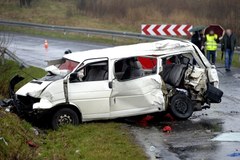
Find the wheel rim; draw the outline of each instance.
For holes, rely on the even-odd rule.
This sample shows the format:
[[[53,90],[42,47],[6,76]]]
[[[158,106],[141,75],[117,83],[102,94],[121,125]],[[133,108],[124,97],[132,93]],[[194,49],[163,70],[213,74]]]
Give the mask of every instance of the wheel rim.
[[[62,114],[64,115],[59,116],[58,121],[57,120],[58,125],[68,124],[72,124],[73,122],[73,120],[71,116],[67,114]]]
[[[188,107],[187,103],[181,100],[177,100],[175,103],[175,107],[176,111],[182,114],[185,114],[187,112],[188,108]]]

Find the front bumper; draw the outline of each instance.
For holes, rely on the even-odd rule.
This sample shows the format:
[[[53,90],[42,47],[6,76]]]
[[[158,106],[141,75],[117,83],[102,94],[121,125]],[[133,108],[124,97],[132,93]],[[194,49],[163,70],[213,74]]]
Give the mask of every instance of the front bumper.
[[[33,108],[34,110],[37,109],[42,109],[47,110],[52,108],[53,106],[53,104],[48,100],[43,98],[38,102],[33,104]]]

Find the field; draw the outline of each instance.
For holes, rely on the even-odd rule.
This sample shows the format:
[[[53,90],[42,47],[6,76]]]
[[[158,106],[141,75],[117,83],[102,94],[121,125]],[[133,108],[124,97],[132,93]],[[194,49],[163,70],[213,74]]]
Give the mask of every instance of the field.
[[[226,28],[230,28],[240,37],[240,21],[239,17],[240,13],[240,4],[239,0],[230,0],[226,1],[222,0],[150,0],[70,0],[66,1],[60,0],[32,0],[31,7],[25,7],[19,8],[19,0],[9,0],[5,1],[1,0],[0,11],[0,18],[5,19],[39,23],[48,24],[52,24],[72,26],[93,28],[115,30],[140,32],[140,25],[145,23],[156,24],[163,24],[165,23],[176,24],[174,23],[183,24],[202,25],[219,24]]]
[[[33,126],[29,123],[19,118],[14,114],[8,113],[1,109],[0,108],[0,160],[8,160],[47,159],[61,160],[70,159],[90,159],[94,160],[103,159],[114,159],[119,160],[126,159],[139,160],[146,159],[146,155],[139,146],[135,143],[134,138],[129,131],[125,124],[114,122],[104,122],[87,123],[76,126],[66,126],[57,131],[47,130],[39,130],[40,134],[36,135]],[[5,76],[0,76],[0,98],[7,97],[8,95],[8,85],[10,78],[17,74],[25,77],[25,80],[19,85],[16,87],[18,88],[32,78],[26,74],[29,74],[38,78],[44,75],[46,73],[41,69],[31,67],[26,69],[20,70],[18,65],[12,61],[6,61],[5,65],[0,65],[0,73]]]

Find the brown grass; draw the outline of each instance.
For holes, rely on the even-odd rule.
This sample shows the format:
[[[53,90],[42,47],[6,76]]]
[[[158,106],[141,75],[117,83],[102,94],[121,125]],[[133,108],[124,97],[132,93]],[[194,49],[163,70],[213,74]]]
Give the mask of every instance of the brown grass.
[[[187,23],[195,25],[205,25],[217,23],[223,25],[224,27],[231,28],[235,31],[240,30],[240,20],[238,16],[240,15],[240,0],[230,0],[226,1],[222,0],[79,0],[81,1],[85,1],[85,6],[79,8],[81,14],[93,17],[108,19],[114,23],[119,22],[124,22],[127,24],[132,25],[137,29],[143,23],[180,23]]]
[[[173,24],[177,23],[182,24],[202,25],[219,24],[226,28],[231,28],[240,38],[240,21],[239,17],[240,13],[240,0],[66,0],[68,1],[60,0],[33,0],[31,8],[20,8],[17,0],[11,0],[5,1],[1,0],[0,11],[0,18],[27,21],[41,23],[65,25],[74,26],[105,29],[120,30],[140,32],[140,27],[142,23],[158,24],[162,24],[166,23]]]

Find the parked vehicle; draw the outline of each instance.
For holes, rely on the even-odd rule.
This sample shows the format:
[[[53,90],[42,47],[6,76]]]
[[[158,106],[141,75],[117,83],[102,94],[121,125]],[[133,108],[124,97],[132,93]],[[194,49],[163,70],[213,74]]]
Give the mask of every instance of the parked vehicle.
[[[41,79],[31,81],[19,89],[15,94],[11,91],[14,98],[15,111],[20,115],[27,117],[44,117],[49,119],[53,128],[57,128],[63,124],[78,124],[81,122],[104,119],[110,119],[155,113],[165,111],[171,112],[176,118],[183,119],[189,118],[192,114],[195,111],[210,107],[210,103],[220,103],[223,92],[218,89],[219,81],[215,66],[212,66],[198,48],[193,44],[187,41],[169,40],[163,40],[157,42],[145,43],[94,50],[85,51],[66,54],[62,59],[49,62],[51,64],[55,64],[44,69],[49,73]],[[11,89],[13,90],[16,83],[21,80],[21,77],[15,77],[11,83]]]

